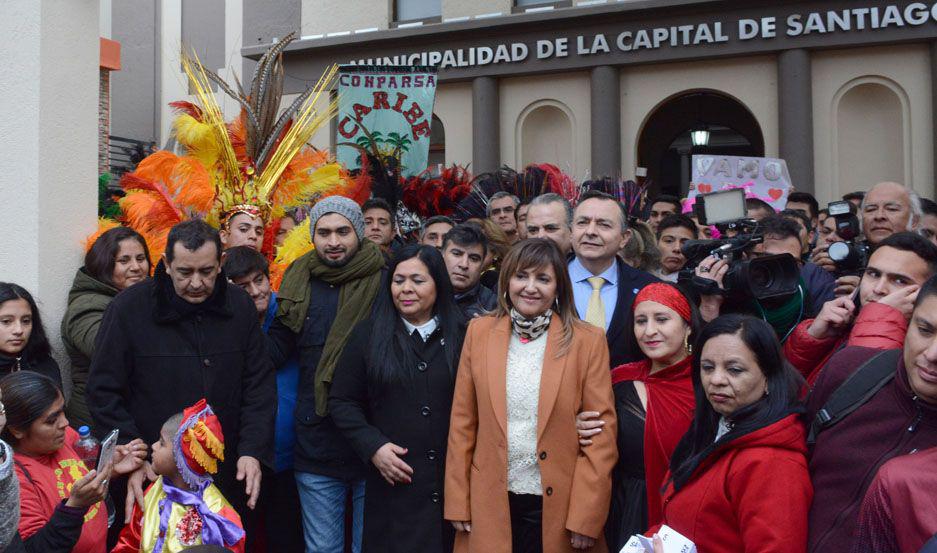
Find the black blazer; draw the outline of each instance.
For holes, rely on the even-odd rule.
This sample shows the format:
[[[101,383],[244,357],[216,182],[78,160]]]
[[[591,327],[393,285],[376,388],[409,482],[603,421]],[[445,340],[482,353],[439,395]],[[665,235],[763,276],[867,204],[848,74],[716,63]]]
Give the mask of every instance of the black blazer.
[[[645,357],[638,346],[634,337],[633,326],[632,304],[636,294],[635,290],[639,290],[648,284],[659,281],[659,279],[647,272],[635,269],[625,263],[621,259],[617,259],[618,273],[618,295],[611,322],[606,333],[610,356],[610,368],[642,359]]]

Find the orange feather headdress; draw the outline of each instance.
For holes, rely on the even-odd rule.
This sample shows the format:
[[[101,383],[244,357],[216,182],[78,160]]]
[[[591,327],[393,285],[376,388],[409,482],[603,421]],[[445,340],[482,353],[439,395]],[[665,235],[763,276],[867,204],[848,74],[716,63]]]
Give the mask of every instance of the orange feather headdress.
[[[296,38],[293,32],[271,47],[260,59],[247,90],[236,80],[234,88],[199,62],[197,56],[183,53],[182,66],[188,78],[195,101],[172,102],[178,114],[173,124],[173,135],[186,152],[182,157],[166,151],[156,152],[141,162],[135,171],[122,177],[121,184],[127,193],[120,203],[129,225],[145,236],[155,256],[164,249],[166,233],[174,224],[191,217],[201,217],[217,227],[223,227],[235,214],[244,213],[263,219],[269,235],[264,253],[273,258],[273,226],[288,210],[311,203],[321,196],[348,185],[346,175],[327,153],[307,145],[310,139],[336,113],[336,102],[327,97],[337,71],[335,67],[328,69],[314,86],[310,87],[281,112],[284,76],[282,58],[283,49]],[[241,108],[238,116],[226,123],[211,84],[237,101]]]

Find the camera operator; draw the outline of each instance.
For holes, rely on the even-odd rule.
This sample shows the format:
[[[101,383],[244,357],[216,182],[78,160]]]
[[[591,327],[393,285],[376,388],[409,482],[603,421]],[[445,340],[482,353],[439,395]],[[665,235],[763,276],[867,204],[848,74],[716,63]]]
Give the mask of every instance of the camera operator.
[[[763,237],[763,241],[752,245],[746,250],[745,258],[754,259],[775,255],[788,255],[796,261],[800,273],[793,276],[798,282],[794,292],[778,297],[759,299],[745,297],[735,294],[701,294],[700,312],[704,319],[708,321],[723,313],[733,312],[751,314],[762,318],[772,325],[782,342],[800,321],[813,316],[826,301],[833,298],[834,281],[831,276],[811,263],[802,263],[800,256],[802,245],[800,234],[800,225],[777,214],[758,221],[758,231]],[[723,280],[731,265],[725,260],[710,256],[699,263],[695,270],[696,282],[707,279],[715,282],[720,290],[725,290]]]
[[[795,223],[798,227],[801,244],[801,252],[798,257],[804,261],[809,261],[809,258],[815,238],[815,233],[811,224],[810,218],[801,210],[785,209],[780,212],[781,216]]]
[[[929,278],[937,272],[937,247],[913,232],[901,232],[888,237],[873,251],[859,283],[858,293],[852,296],[842,296],[824,304],[816,318],[803,321],[794,330],[784,345],[785,356],[807,378],[808,384],[813,384],[829,357],[845,345],[855,345],[880,349],[892,349],[901,347],[918,289]]]

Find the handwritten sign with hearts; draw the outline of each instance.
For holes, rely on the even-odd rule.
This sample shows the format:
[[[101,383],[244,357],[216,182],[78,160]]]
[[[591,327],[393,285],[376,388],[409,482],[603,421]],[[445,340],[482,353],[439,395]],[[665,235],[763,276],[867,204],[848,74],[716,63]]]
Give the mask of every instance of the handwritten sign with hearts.
[[[786,162],[782,159],[731,156],[693,155],[692,160],[692,177],[688,197],[693,198],[698,195],[731,188],[745,188],[747,197],[754,196],[767,202],[779,211],[785,208],[792,186]]]

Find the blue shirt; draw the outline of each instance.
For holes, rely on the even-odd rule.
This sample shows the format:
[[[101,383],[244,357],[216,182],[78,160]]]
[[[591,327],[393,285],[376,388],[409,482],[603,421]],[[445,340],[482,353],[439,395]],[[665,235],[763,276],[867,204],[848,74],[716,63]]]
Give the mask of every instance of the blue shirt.
[[[293,355],[283,366],[276,368],[276,379],[278,399],[274,433],[275,457],[275,472],[280,472],[293,468],[294,447],[296,438],[295,433],[294,417],[296,402],[296,394],[299,384],[299,364],[297,356]],[[270,300],[262,327],[264,334],[268,331],[276,316],[278,305],[275,291],[271,293]]]
[[[592,286],[587,279],[593,276],[600,276],[605,280],[600,291],[601,297],[605,311],[605,326],[606,332],[612,320],[618,296],[618,270],[617,261],[614,260],[610,267],[599,275],[594,275],[582,265],[577,256],[569,265],[569,275],[572,282],[573,293],[575,305],[580,318],[584,320],[593,290]]]

